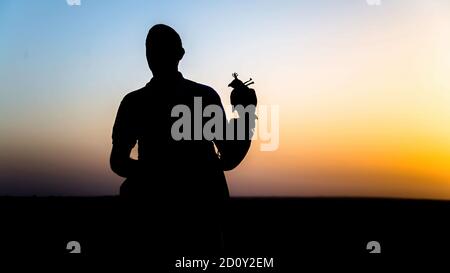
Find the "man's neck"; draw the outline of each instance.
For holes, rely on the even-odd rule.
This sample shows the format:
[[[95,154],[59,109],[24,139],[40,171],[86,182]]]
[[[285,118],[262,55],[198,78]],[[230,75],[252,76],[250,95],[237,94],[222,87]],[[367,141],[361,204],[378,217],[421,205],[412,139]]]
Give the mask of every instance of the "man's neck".
[[[156,81],[164,80],[162,81],[167,80],[177,79],[183,76],[182,75],[178,70],[174,70],[176,71],[172,71],[163,73],[153,74],[153,79],[158,80]]]

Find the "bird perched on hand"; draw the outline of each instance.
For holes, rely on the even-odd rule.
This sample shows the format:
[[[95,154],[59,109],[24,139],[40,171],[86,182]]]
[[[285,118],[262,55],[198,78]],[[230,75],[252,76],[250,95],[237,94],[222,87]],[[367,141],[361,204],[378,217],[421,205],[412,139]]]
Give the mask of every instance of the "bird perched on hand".
[[[257,99],[256,95],[255,90],[248,87],[249,85],[254,84],[254,83],[251,78],[248,81],[244,82],[238,79],[238,74],[236,73],[231,74],[234,78],[234,79],[228,86],[234,88],[231,92],[230,99],[233,109],[238,105],[242,105],[243,107],[247,107],[248,105],[252,105],[256,107],[257,103]]]

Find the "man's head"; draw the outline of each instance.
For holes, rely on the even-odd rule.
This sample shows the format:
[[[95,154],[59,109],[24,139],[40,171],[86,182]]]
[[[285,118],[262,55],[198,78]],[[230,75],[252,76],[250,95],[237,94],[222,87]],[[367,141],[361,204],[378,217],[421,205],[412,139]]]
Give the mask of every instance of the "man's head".
[[[156,24],[149,31],[146,40],[146,51],[147,61],[154,76],[162,76],[171,74],[178,71],[178,64],[185,52],[183,48],[181,39],[177,32],[172,28],[163,24]]]

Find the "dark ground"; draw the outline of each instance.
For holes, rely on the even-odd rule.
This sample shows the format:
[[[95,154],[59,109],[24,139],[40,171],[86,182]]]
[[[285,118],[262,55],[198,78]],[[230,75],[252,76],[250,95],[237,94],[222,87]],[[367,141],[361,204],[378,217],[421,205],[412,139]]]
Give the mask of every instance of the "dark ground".
[[[450,257],[450,225],[449,221],[450,201],[407,200],[393,199],[334,198],[235,198],[231,201],[228,217],[228,224],[225,230],[224,242],[225,250],[216,255],[223,257],[274,257],[274,267],[278,270],[300,266],[311,258],[343,257],[349,259],[371,259],[407,257],[413,258],[428,257]],[[124,249],[120,240],[134,232],[135,228],[120,217],[121,201],[117,197],[3,197],[0,200],[1,224],[0,229],[0,249],[3,258],[16,255],[21,257],[34,256],[61,257],[65,259],[76,259],[72,257],[94,258],[108,255],[122,257],[132,253],[132,249]],[[69,254],[65,244],[72,240],[80,241],[82,254]],[[381,254],[369,254],[365,247],[368,241],[377,240],[381,245]],[[151,245],[139,246],[139,253],[162,261]],[[188,257],[203,258],[188,251],[179,255]],[[177,257],[169,258],[168,265],[173,266]],[[221,271],[227,273],[231,269]]]

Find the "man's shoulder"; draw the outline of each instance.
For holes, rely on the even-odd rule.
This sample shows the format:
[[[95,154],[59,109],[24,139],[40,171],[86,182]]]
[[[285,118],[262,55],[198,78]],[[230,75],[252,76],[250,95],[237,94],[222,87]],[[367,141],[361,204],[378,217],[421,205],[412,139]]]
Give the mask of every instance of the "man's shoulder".
[[[145,93],[144,92],[145,87],[142,87],[142,88],[132,91],[128,93],[123,97],[122,102],[123,103],[135,103],[141,101]]]
[[[211,87],[207,85],[203,84],[187,79],[183,79],[183,84],[185,89],[189,90],[194,96],[199,96],[210,100],[215,103],[220,102],[220,97],[216,91]],[[142,102],[144,98],[148,92],[148,86],[144,86],[144,87],[130,92],[126,94],[122,100],[122,104],[134,104]]]
[[[215,100],[220,98],[217,92],[211,87],[207,85],[196,82],[188,79],[184,79],[185,81],[185,85],[197,96],[207,97]]]

